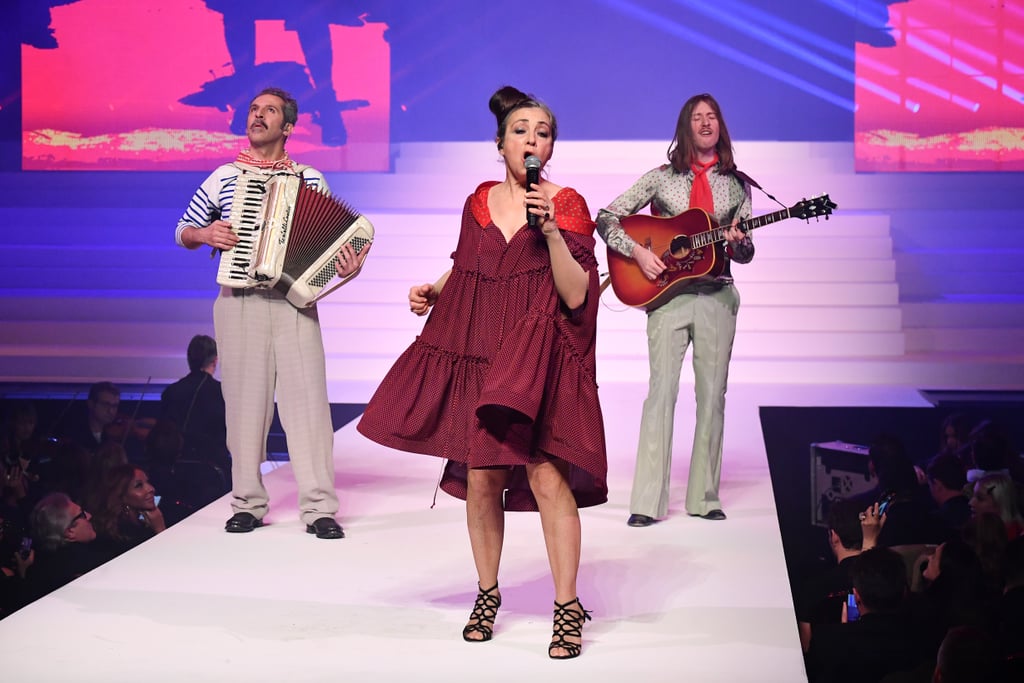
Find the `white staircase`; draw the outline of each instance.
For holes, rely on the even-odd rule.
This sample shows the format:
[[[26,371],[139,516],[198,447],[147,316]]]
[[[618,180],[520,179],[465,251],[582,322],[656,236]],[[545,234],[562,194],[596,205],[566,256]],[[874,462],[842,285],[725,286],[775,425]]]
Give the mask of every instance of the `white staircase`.
[[[756,260],[733,269],[743,301],[730,376],[732,382],[835,384],[901,384],[932,388],[1020,388],[1024,383],[1024,278],[1020,273],[1024,212],[1014,206],[1014,174],[854,174],[851,144],[737,142],[740,166],[785,205],[826,192],[839,207],[828,221],[785,220],[755,231]],[[216,263],[204,252],[189,252],[173,244],[173,226],[203,174],[33,173],[4,175],[10,199],[1,209],[0,267],[6,275],[0,290],[0,382],[89,382],[104,378],[126,384],[170,382],[185,372],[184,349],[193,333],[211,333]],[[364,401],[398,354],[412,341],[424,322],[409,313],[405,297],[411,284],[432,281],[448,267],[464,200],[481,180],[502,178],[502,168],[491,143],[413,143],[396,146],[394,173],[330,175],[331,187],[374,222],[377,237],[363,274],[320,305],[332,400]],[[549,169],[550,180],[580,190],[594,215],[645,171],[664,160],[664,142],[559,142]],[[599,318],[598,364],[600,381],[647,381],[644,312],[624,307],[608,289]],[[754,215],[772,212],[780,207],[755,189]],[[603,243],[598,241],[598,261],[607,263]]]

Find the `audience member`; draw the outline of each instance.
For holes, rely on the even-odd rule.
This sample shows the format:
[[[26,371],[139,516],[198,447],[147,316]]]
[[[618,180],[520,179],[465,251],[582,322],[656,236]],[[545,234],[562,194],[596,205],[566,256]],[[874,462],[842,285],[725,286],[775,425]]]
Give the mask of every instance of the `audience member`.
[[[915,602],[914,607],[923,639],[922,643],[928,656],[934,657],[949,628],[961,626],[971,626],[989,632],[994,628],[993,619],[998,593],[988,581],[980,561],[973,549],[966,541],[954,538],[947,541],[937,547],[924,569],[923,577],[928,583]]]
[[[867,492],[850,497],[861,510],[884,499],[889,501],[885,510],[886,522],[880,533],[878,544],[888,546],[940,543],[946,535],[943,527],[932,513],[933,505],[924,488],[920,483],[913,463],[907,455],[902,441],[891,435],[881,435],[869,445],[869,470],[877,479],[877,485]]]
[[[959,455],[968,442],[971,426],[968,417],[961,413],[951,413],[942,420],[940,436],[937,453]]]
[[[997,652],[988,633],[983,630],[970,626],[960,626],[950,630],[944,638],[939,648],[932,683],[1002,683],[1005,679],[1001,676]]]
[[[1016,671],[1024,673],[1024,537],[1019,537],[1006,545],[1004,569],[1005,575],[1005,585],[996,616],[998,640],[1002,656],[1015,662]]]
[[[220,382],[213,377],[218,361],[216,341],[207,335],[196,335],[191,340],[186,351],[189,374],[170,385],[163,391],[161,399],[161,418],[173,421],[178,427],[184,439],[182,455],[185,459],[211,462],[229,477],[231,464],[226,439],[225,404]]]
[[[87,463],[84,482],[81,488],[80,500],[87,509],[97,510],[103,496],[102,489],[109,473],[114,469],[128,464],[128,458],[125,450],[117,441],[107,441],[100,445]]]
[[[51,445],[49,462],[43,473],[40,483],[40,489],[48,493],[57,491],[63,492],[73,499],[82,500],[89,469],[93,454],[77,443],[70,440],[61,439]]]
[[[858,517],[860,512],[855,502],[847,500],[837,500],[829,508],[827,519],[827,537],[834,563],[828,568],[806,579],[795,601],[795,608],[802,648],[806,654],[810,645],[812,630],[816,624],[840,623],[843,604],[852,587],[850,572],[853,560],[862,552],[862,536],[861,523]]]
[[[0,459],[9,473],[17,471],[26,479],[27,486],[40,480],[37,470],[33,465],[37,463],[37,458],[42,449],[42,445],[36,435],[37,415],[35,405],[30,401],[14,401],[8,408],[0,438]]]
[[[61,436],[66,440],[76,443],[89,453],[94,453],[101,443],[111,437],[106,429],[117,419],[119,413],[121,390],[111,382],[96,382],[90,388],[84,412],[71,410],[59,428]]]
[[[155,498],[155,490],[144,471],[130,464],[118,466],[109,471],[100,486],[97,506],[92,519],[99,546],[105,549],[112,556],[118,555],[138,545],[166,529],[166,523]]]
[[[8,465],[0,461],[0,517],[4,518],[11,525],[15,525],[20,529],[26,528],[27,524],[29,508],[28,493],[28,483],[19,464]]]
[[[997,514],[989,512],[983,512],[973,516],[963,530],[963,539],[971,546],[981,563],[990,586],[1001,590],[1005,580],[1004,572],[1005,554],[1008,541],[1006,527],[1002,520]]]
[[[17,609],[24,603],[26,571],[34,561],[34,551],[29,547],[22,546],[26,531],[19,524],[11,523],[0,514],[0,620]]]
[[[848,681],[862,683],[879,681],[886,674],[914,669],[921,660],[920,647],[904,609],[904,603],[907,585],[904,561],[899,554],[885,547],[877,547],[862,552],[852,563],[851,570],[854,597],[859,613],[859,619],[837,624],[824,624],[815,627],[808,656],[808,677],[811,682],[843,683]]]
[[[1016,485],[1008,474],[1000,472],[985,474],[974,482],[973,494],[969,502],[973,515],[985,512],[994,513],[1000,517],[1005,525],[1008,541],[1024,533],[1024,519],[1018,506]]]
[[[949,536],[958,535],[972,515],[968,497],[964,493],[966,483],[966,471],[962,463],[953,452],[940,452],[927,465],[926,474],[930,494],[937,506],[937,516],[947,531]]]
[[[56,492],[47,495],[38,502],[32,511],[31,524],[35,560],[26,573],[27,602],[44,596],[107,561],[110,557],[94,544],[96,533],[91,522],[91,515],[63,493]]]
[[[1020,469],[1019,462],[1001,425],[994,420],[986,419],[978,423],[970,432],[968,444],[969,468],[967,474],[968,482],[973,483],[988,473],[1003,473],[1012,476],[1017,473],[1019,481]]]

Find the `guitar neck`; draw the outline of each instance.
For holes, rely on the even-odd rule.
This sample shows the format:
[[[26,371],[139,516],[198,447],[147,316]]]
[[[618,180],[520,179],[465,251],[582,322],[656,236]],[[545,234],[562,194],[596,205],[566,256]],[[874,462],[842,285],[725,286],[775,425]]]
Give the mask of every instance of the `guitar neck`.
[[[786,219],[791,217],[791,209],[787,208],[772,213],[743,220],[738,223],[739,229],[745,232]],[[693,235],[690,242],[695,248],[725,241],[725,234],[730,226],[724,226]]]

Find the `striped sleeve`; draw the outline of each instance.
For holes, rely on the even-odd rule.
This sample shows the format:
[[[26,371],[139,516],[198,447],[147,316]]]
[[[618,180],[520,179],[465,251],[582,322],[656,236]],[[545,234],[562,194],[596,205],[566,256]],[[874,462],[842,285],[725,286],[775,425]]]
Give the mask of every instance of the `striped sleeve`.
[[[204,228],[219,218],[226,218],[230,214],[235,185],[238,175],[238,169],[229,164],[218,168],[201,184],[192,197],[183,215],[178,221],[175,233],[175,240],[178,245],[183,246],[181,234],[186,227]]]

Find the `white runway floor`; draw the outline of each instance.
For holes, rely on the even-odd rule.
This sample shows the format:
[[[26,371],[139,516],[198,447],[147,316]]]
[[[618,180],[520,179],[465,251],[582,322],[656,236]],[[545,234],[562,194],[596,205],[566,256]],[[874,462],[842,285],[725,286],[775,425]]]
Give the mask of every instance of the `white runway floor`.
[[[441,493],[430,509],[441,460],[389,450],[362,438],[352,422],[336,434],[336,468],[346,540],[325,541],[306,534],[297,517],[294,481],[287,463],[266,474],[273,505],[265,527],[250,534],[224,534],[223,523],[232,514],[224,498],[141,546],[0,622],[0,679],[11,682],[316,681],[616,681],[789,682],[805,680],[757,406],[918,406],[926,403],[909,388],[737,385],[730,387],[722,494],[728,521],[712,522],[686,516],[681,510],[693,413],[692,393],[684,381],[680,398],[672,511],[668,520],[643,530],[626,527],[634,448],[645,384],[604,384],[602,390],[610,463],[608,504],[581,511],[584,541],[578,593],[594,619],[585,626],[583,656],[567,663],[547,659],[553,593],[537,514],[508,514],[501,582],[503,601],[491,643],[463,643],[460,633],[472,605],[476,586],[461,502]]]

